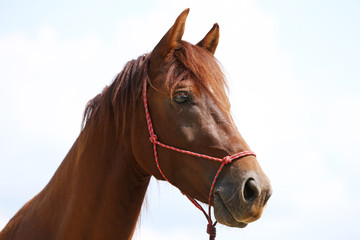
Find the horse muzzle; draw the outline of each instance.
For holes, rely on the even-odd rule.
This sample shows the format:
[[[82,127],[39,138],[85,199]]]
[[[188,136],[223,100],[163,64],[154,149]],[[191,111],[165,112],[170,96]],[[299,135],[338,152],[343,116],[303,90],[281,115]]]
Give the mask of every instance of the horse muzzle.
[[[246,174],[246,176],[241,178],[240,183],[232,181],[223,180],[215,187],[213,197],[213,203],[215,218],[220,223],[232,227],[237,227],[242,228],[246,227],[248,223],[255,221],[261,217],[264,208],[272,193],[272,189],[268,178],[264,175],[260,176],[253,172],[251,172]]]

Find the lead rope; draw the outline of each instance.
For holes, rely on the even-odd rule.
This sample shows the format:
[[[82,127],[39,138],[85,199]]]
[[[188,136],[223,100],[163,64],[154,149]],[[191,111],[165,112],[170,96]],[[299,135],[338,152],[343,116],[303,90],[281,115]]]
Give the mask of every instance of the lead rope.
[[[157,145],[175,151],[185,154],[216,161],[221,162],[221,164],[215,176],[210,189],[208,200],[208,213],[206,213],[202,206],[193,198],[189,196],[182,192],[198,209],[202,211],[206,218],[208,222],[207,227],[207,232],[209,235],[209,240],[214,240],[216,236],[216,230],[215,225],[217,224],[217,220],[213,223],[211,216],[211,210],[212,196],[215,184],[218,177],[221,171],[225,165],[230,163],[234,160],[247,156],[251,155],[256,156],[254,152],[249,151],[245,151],[237,153],[233,155],[222,158],[218,158],[181,149],[170,146],[163,143],[159,142],[157,136],[155,135],[149,111],[148,107],[147,98],[147,78],[145,78],[143,82],[143,87],[142,94],[146,117],[147,125],[150,136],[149,140],[153,145],[154,156],[157,167],[163,178],[168,182],[177,188],[174,184],[169,181],[162,171],[159,164],[157,150]],[[145,69],[147,67],[145,64]]]

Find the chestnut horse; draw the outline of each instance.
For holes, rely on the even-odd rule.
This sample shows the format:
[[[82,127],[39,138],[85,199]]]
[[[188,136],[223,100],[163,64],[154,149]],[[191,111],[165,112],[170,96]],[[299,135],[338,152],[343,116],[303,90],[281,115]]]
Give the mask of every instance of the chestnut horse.
[[[239,133],[230,115],[230,106],[226,93],[226,83],[222,72],[214,56],[219,37],[219,28],[217,23],[196,46],[181,40],[189,10],[187,8],[176,20],[174,24],[150,53],[129,62],[110,85],[89,102],[85,110],[82,131],[51,180],[43,190],[23,206],[9,222],[0,234],[0,240],[103,239],[131,239],[138,219],[144,198],[151,176],[161,180],[166,179],[184,193],[197,205],[194,199],[212,205],[216,220],[220,223],[228,226],[241,228],[260,217],[264,207],[272,192],[269,180],[263,172],[255,157]],[[214,156],[207,159],[202,156],[195,156],[192,152]],[[161,146],[162,142],[166,146],[174,146],[172,150]]]

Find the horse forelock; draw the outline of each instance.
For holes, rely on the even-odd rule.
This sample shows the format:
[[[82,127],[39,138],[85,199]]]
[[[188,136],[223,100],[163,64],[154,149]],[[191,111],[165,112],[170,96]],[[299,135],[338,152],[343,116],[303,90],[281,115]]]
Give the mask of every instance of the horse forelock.
[[[171,95],[173,91],[180,82],[185,79],[192,79],[195,86],[201,91],[206,91],[213,97],[215,101],[225,112],[229,112],[230,104],[227,95],[227,91],[228,89],[226,79],[216,58],[208,51],[198,46],[182,41],[182,47],[174,52],[168,61],[168,66],[163,68],[168,70],[165,74],[164,84]]]

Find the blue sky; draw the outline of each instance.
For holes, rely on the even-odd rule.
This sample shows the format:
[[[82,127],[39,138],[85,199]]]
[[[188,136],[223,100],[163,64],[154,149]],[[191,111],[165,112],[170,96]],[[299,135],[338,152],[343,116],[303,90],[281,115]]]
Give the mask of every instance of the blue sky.
[[[151,50],[171,25],[180,12],[187,7],[191,9],[187,22],[184,39],[194,43],[198,42],[215,22],[219,23],[221,36],[216,56],[222,64],[228,77],[233,115],[241,133],[258,156],[259,162],[272,181],[274,191],[262,218],[244,229],[234,229],[218,226],[218,239],[360,239],[360,229],[358,218],[360,211],[360,181],[358,174],[360,167],[360,126],[360,46],[359,17],[360,1],[323,1],[247,0],[211,1],[115,1],[8,1],[0,0],[0,230],[20,207],[42,189],[49,180],[79,133],[82,113],[86,102],[102,90],[122,68],[127,61]],[[167,183],[153,181],[147,195],[147,204],[142,213],[140,226],[135,233],[135,239],[194,239],[205,238],[205,218],[179,192]]]

